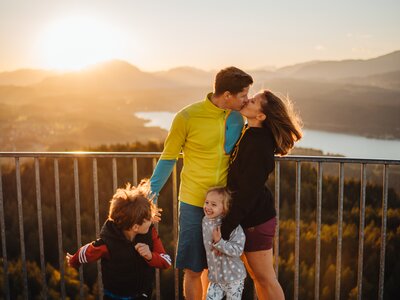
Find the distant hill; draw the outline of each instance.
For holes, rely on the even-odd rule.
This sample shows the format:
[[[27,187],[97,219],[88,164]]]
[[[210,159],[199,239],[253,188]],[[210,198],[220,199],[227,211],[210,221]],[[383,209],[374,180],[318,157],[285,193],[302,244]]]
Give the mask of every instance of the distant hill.
[[[202,70],[190,67],[179,67],[177,68],[171,69],[167,71],[155,72],[153,74],[160,78],[168,80],[172,80],[186,86],[199,86],[204,87],[213,85],[214,76],[214,72],[209,72]]]
[[[118,60],[115,60],[99,64],[78,72],[72,72],[57,76],[47,78],[37,85],[37,87],[42,88],[55,90],[56,89],[61,89],[90,90],[126,91],[141,89],[148,89],[164,87],[170,87],[176,85],[173,81],[166,79],[161,79],[150,73],[143,72],[136,67],[126,62]]]
[[[57,74],[57,72],[47,71],[43,70],[25,69],[18,70],[9,72],[0,72],[0,85],[26,86],[38,83],[44,79],[48,77],[53,76]]]
[[[390,72],[361,77],[352,77],[339,80],[344,83],[348,83],[366,86],[371,86],[385,88],[387,89],[400,90],[400,71],[393,71],[395,72]]]
[[[295,78],[310,79],[336,79],[350,77],[359,77],[382,73],[392,72],[400,70],[400,51],[396,51],[391,53],[371,59],[363,60],[324,61],[312,62],[292,66],[276,70],[276,75]]]

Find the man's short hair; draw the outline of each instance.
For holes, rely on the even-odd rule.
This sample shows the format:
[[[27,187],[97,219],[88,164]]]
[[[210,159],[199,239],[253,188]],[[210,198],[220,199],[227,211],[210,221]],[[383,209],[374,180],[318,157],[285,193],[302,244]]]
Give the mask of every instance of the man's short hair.
[[[243,71],[237,68],[232,66],[233,67],[228,67],[223,69],[218,72],[215,78],[214,87],[214,93],[217,97],[223,94],[223,93],[227,91],[234,95],[240,92],[245,88],[249,86],[254,82],[251,76]]]

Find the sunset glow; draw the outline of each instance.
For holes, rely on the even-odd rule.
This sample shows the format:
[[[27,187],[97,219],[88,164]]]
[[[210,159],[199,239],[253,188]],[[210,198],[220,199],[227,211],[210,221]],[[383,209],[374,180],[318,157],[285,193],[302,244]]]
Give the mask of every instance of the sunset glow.
[[[39,41],[39,47],[43,56],[43,65],[50,69],[73,70],[80,69],[88,65],[115,58],[119,56],[123,46],[123,40],[121,36],[121,32],[113,29],[110,25],[96,20],[85,17],[70,17],[48,24]]]

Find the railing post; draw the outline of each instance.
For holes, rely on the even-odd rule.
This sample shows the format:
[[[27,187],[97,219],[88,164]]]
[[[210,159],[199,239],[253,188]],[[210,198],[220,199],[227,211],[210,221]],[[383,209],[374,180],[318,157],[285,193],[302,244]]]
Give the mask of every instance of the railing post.
[[[379,280],[378,299],[383,300],[384,290],[384,284],[385,262],[386,239],[387,217],[388,194],[388,190],[389,172],[388,167],[385,163],[383,173],[383,192],[382,205],[381,238],[380,259]]]
[[[39,242],[40,256],[40,260],[42,279],[42,295],[41,295],[43,299],[47,299],[47,292],[46,273],[44,253],[43,227],[42,214],[41,196],[40,181],[40,175],[39,160],[40,159],[36,158],[34,159],[35,165],[35,174],[36,192],[37,208],[38,228]]]
[[[60,196],[59,173],[59,167],[58,160],[57,157],[54,161],[54,168],[55,184],[56,206],[57,229],[58,247],[60,274],[61,296],[63,300],[66,299],[65,275],[64,258],[62,238],[62,228],[61,211]]]
[[[279,276],[279,230],[280,208],[280,162],[278,161],[276,162],[275,163],[275,191],[274,195],[275,199],[276,219],[277,224],[276,227],[275,235],[274,240],[274,266],[277,279]]]
[[[340,162],[339,167],[339,184],[338,207],[338,218],[337,227],[338,225],[337,234],[337,242],[336,265],[335,288],[335,299],[338,300],[340,299],[341,282],[342,248],[342,243],[343,221],[343,209],[344,187],[344,164]]]
[[[117,165],[116,158],[113,158],[112,161],[112,166],[113,182],[113,193],[115,192],[118,186],[117,169]]]
[[[94,207],[95,225],[96,237],[99,237],[100,233],[99,211],[98,184],[97,160],[98,159],[94,158],[93,158],[92,164],[93,168],[93,183],[94,203]],[[103,298],[103,286],[102,281],[101,262],[97,260],[97,272],[98,276],[97,281],[99,288],[99,296],[100,300],[104,299]]]
[[[177,244],[178,238],[178,198],[177,177],[177,168],[176,164],[174,165],[172,176],[172,191],[173,213],[173,236],[175,248],[175,253],[176,251]],[[174,268],[174,281],[175,295],[175,299],[179,299],[179,269]]]
[[[358,261],[357,284],[357,292],[358,290],[357,299],[362,300],[362,288],[363,266],[363,261],[364,239],[364,233],[365,213],[365,209],[366,177],[366,165],[363,163],[361,166],[361,194],[360,198],[359,231],[359,238]]]
[[[296,184],[295,207],[295,224],[296,222],[295,229],[295,263],[294,286],[294,299],[297,300],[299,296],[299,250],[300,244],[299,246],[300,240],[300,207],[301,185],[301,162],[296,160]]]
[[[77,249],[78,249],[82,246],[81,233],[81,226],[80,207],[79,186],[79,178],[78,159],[74,158],[73,162],[74,166],[74,180],[75,202],[75,208],[76,222],[77,244]],[[82,300],[84,297],[84,291],[83,286],[84,282],[83,273],[83,266],[79,267],[80,296]]]
[[[20,161],[18,157],[16,157],[15,160],[16,175],[17,191],[18,214],[19,226],[20,241],[21,257],[22,269],[23,291],[24,296],[27,300],[28,296],[28,292],[27,269],[26,263],[25,244],[24,230],[23,221],[23,217],[22,194],[21,182],[20,165]]]
[[[322,190],[323,166],[321,162],[318,162],[317,173],[317,196],[316,219],[316,246],[315,269],[315,282],[314,299],[319,300],[320,276],[320,263],[321,241],[321,221],[322,199]]]
[[[156,286],[156,299],[159,300],[161,299],[160,290],[160,270],[158,269],[157,268],[155,272]],[[153,170],[155,169],[157,162],[156,158],[153,158],[152,160],[152,164]],[[158,232],[158,224],[155,224],[155,228],[157,229]]]
[[[5,227],[4,206],[3,193],[2,184],[2,180],[1,163],[0,165],[0,219],[1,233],[2,249],[3,271],[3,280],[4,292],[6,300],[10,299],[9,281],[8,274],[8,262],[7,253],[6,234]]]

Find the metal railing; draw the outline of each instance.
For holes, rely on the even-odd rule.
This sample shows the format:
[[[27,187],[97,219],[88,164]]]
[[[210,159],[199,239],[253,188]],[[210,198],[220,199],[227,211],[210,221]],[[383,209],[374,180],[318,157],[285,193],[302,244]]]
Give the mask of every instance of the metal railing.
[[[364,235],[366,184],[366,166],[370,164],[383,166],[382,222],[381,227],[378,299],[383,299],[384,291],[384,282],[388,196],[389,166],[400,166],[400,160],[360,159],[337,157],[288,156],[284,157],[276,157],[275,170],[275,201],[278,223],[274,245],[274,265],[277,276],[279,271],[279,252],[280,182],[281,163],[289,161],[296,163],[295,210],[295,234],[293,294],[295,299],[299,299],[299,264],[300,234],[301,168],[303,163],[317,163],[316,237],[315,254],[315,282],[314,299],[320,298],[321,218],[323,174],[323,163],[335,163],[339,165],[338,220],[336,259],[335,292],[335,299],[340,299],[342,254],[343,226],[344,174],[344,164],[359,164],[361,168],[361,187],[360,196],[358,256],[357,283],[358,299],[362,299],[363,258],[364,254]],[[60,288],[61,298],[65,300],[66,296],[63,239],[63,232],[61,218],[59,159],[73,159],[77,247],[82,244],[81,231],[79,177],[78,159],[84,157],[92,160],[92,170],[95,224],[96,237],[100,233],[98,172],[97,159],[102,158],[111,159],[112,169],[112,184],[114,191],[117,187],[118,179],[117,159],[125,158],[132,159],[132,183],[137,186],[138,180],[138,159],[150,159],[154,168],[160,153],[152,152],[41,152],[0,152],[0,159],[14,159],[15,165],[19,233],[20,237],[20,253],[22,265],[23,297],[28,298],[28,281],[23,209],[23,198],[21,184],[21,159],[33,159],[34,163],[38,233],[39,237],[40,265],[42,281],[42,294],[45,299],[48,295],[46,279],[46,260],[44,250],[43,220],[40,170],[39,159],[52,159],[54,164],[54,181],[56,209],[57,245],[61,281]],[[0,218],[4,287],[4,299],[10,299],[10,293],[8,273],[7,244],[2,180],[2,173],[0,168]],[[177,241],[178,182],[176,165],[172,174],[173,241],[175,246]],[[180,295],[179,284],[179,271],[174,268],[175,299],[179,299]],[[160,289],[160,273],[156,272],[156,298],[161,300]],[[82,267],[79,271],[80,289],[80,295],[83,300],[84,294],[83,285],[84,279]],[[98,282],[101,295],[101,269],[98,261]]]

